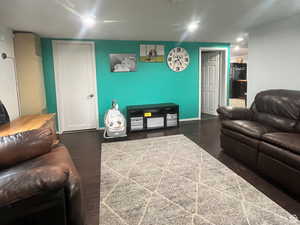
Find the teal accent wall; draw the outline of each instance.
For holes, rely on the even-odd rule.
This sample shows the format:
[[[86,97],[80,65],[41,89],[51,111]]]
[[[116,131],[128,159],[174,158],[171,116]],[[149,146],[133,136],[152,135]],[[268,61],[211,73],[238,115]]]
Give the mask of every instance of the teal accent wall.
[[[125,108],[129,105],[162,103],[167,102],[173,102],[180,105],[180,118],[185,119],[198,117],[199,101],[199,47],[224,47],[228,48],[228,73],[230,70],[230,45],[226,43],[222,43],[172,42],[158,41],[160,42],[138,41],[93,40],[87,40],[95,42],[96,69],[100,128],[104,126],[104,114],[110,108],[112,99],[116,99],[122,111],[125,112]],[[190,56],[190,64],[186,70],[177,73],[170,70],[166,62],[162,63],[145,63],[139,61],[139,48],[140,44],[160,44],[165,46],[165,56],[173,48],[179,46],[185,48],[188,52]],[[41,38],[42,51],[43,69],[44,70],[47,108],[49,113],[56,113],[57,109],[55,87],[52,40],[48,38]],[[137,56],[137,72],[124,72],[114,73],[110,72],[109,53],[135,53]]]

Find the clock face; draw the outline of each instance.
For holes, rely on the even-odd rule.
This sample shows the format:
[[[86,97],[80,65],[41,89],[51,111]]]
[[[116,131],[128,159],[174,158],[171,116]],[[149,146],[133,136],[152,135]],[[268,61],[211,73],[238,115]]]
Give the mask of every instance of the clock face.
[[[184,48],[178,47],[174,48],[169,52],[167,59],[168,65],[170,68],[171,69],[176,72],[180,72],[186,69],[189,64],[189,55],[187,51]]]

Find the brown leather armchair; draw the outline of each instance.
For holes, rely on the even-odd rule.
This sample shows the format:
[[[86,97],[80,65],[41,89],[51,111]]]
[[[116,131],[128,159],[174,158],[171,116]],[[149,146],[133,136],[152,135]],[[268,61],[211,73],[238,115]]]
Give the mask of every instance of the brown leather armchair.
[[[0,125],[2,125],[9,122],[10,120],[9,115],[5,107],[1,101],[0,99]]]
[[[80,178],[66,147],[61,144],[52,146],[53,140],[53,135],[50,129],[45,129],[41,130],[33,130],[5,137],[0,137],[0,225],[13,224],[44,224],[77,225],[84,225],[84,217],[82,207],[82,194]]]
[[[300,196],[300,91],[282,90],[269,90],[258,93],[250,109],[226,107],[220,107],[217,111],[222,121],[221,136],[221,146],[226,153],[234,157],[250,167],[276,182],[292,194]]]

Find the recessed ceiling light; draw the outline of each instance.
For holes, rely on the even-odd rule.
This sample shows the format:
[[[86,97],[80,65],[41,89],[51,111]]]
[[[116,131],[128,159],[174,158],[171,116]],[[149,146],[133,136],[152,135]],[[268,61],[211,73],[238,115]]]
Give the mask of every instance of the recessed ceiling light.
[[[243,37],[239,37],[235,40],[238,42],[240,42],[244,41],[244,38]]]
[[[82,16],[81,19],[83,24],[89,27],[90,27],[96,24],[96,21],[94,16]]]
[[[120,20],[103,20],[103,23],[119,23],[123,21]]]
[[[193,32],[198,29],[199,25],[200,22],[198,21],[194,21],[196,22],[191,22],[187,27],[187,28],[189,32]]]

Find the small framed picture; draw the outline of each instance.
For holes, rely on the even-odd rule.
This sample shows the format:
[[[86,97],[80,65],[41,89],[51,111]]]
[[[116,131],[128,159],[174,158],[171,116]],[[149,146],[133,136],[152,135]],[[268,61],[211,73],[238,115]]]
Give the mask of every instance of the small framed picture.
[[[136,54],[110,54],[110,62],[111,72],[136,72]]]
[[[140,45],[140,61],[143,62],[164,62],[164,45]]]

